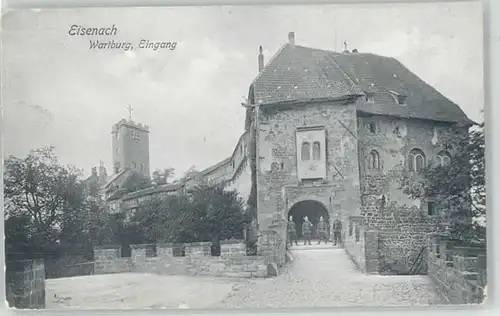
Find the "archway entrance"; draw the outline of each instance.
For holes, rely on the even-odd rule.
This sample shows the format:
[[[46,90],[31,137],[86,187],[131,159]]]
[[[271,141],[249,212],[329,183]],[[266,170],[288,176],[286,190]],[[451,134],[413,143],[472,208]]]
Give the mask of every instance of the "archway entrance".
[[[312,238],[315,239],[317,238],[316,226],[322,216],[325,222],[329,223],[329,218],[328,211],[322,203],[312,200],[307,200],[296,203],[292,206],[289,211],[287,215],[287,220],[291,215],[296,225],[297,237],[300,238],[302,237],[302,224],[304,221],[304,217],[307,216],[309,220],[314,226],[312,234]]]

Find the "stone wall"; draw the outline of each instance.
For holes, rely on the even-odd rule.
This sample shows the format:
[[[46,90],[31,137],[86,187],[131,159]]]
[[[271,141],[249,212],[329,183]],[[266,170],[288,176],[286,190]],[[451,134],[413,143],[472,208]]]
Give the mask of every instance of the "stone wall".
[[[374,230],[378,232],[378,241],[380,272],[386,274],[408,274],[411,268],[414,264],[420,252],[427,246],[429,238],[439,230],[438,218],[427,216],[421,209],[414,206],[410,207],[406,206],[398,206],[394,201],[389,205],[379,205],[377,210],[364,213],[364,222],[370,230]],[[423,262],[424,267],[421,271],[425,271],[426,257]]]
[[[10,262],[6,262],[6,296],[10,307],[20,309],[45,309],[45,271],[44,262],[41,258],[34,260],[30,260]]]
[[[112,245],[110,246],[102,246],[94,247],[94,259],[95,263],[94,270],[94,274],[104,274],[113,273],[132,272],[132,262],[131,257],[121,257],[122,252],[120,246]]]
[[[427,246],[428,238],[438,231],[438,219],[436,215],[428,214],[427,203],[417,200],[413,200],[403,192],[399,183],[402,176],[418,177],[418,174],[409,171],[407,167],[407,160],[409,152],[414,148],[418,148],[424,152],[427,165],[433,163],[437,154],[444,149],[451,135],[450,126],[444,123],[433,122],[413,119],[413,120],[384,116],[374,116],[358,117],[359,152],[361,193],[361,213],[365,218],[365,224],[372,230],[378,231],[378,235],[380,258],[380,269],[382,273],[393,274],[404,274],[408,273],[423,248]],[[379,168],[368,168],[369,154],[374,150],[378,153]],[[425,270],[426,259],[423,263]]]
[[[344,222],[351,215],[357,215],[360,210],[360,197],[357,146],[357,125],[355,104],[346,104],[339,102],[308,102],[287,107],[277,108],[260,108],[257,135],[257,202],[259,230],[261,235],[278,221],[287,219],[289,211],[293,204],[305,200],[312,200],[323,203],[331,214],[330,205],[336,205]],[[325,147],[323,151],[326,155],[326,174],[324,179],[299,181],[298,174],[296,135],[297,128],[307,129],[308,128],[323,128],[325,132]]]
[[[347,254],[356,265],[360,271],[369,274],[378,274],[379,270],[378,232],[366,230],[366,226],[364,225],[362,216],[351,216],[349,219],[348,225],[343,234],[343,246]]]
[[[211,256],[211,242],[201,242],[184,244],[184,255],[177,250],[180,245],[171,244],[137,245],[132,245],[132,253],[130,258],[119,258],[120,250],[117,246],[102,247],[94,249],[95,259],[95,274],[131,272],[153,273],[171,275],[205,275],[227,277],[239,277],[244,278],[268,276],[268,265],[272,263],[272,256],[246,256],[246,244],[241,240],[221,241],[221,251],[220,256]]]
[[[464,247],[445,237],[435,237],[430,239],[428,255],[428,275],[436,287],[436,291],[441,297],[441,304],[478,304],[483,302],[483,292],[487,282],[486,248],[478,247]]]
[[[257,243],[258,247],[258,254],[263,257],[266,258],[266,262],[274,263],[278,266],[282,266],[286,261],[286,225],[284,221],[279,219],[274,221],[274,224],[270,225],[268,230],[263,230],[260,232],[260,236]]]

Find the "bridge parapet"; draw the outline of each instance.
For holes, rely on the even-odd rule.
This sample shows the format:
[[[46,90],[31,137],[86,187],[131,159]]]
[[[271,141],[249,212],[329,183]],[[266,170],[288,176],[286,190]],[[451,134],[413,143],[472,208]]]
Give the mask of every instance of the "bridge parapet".
[[[348,228],[342,233],[343,239],[342,243],[346,252],[359,269],[363,272],[369,274],[378,274],[379,269],[378,248],[378,231],[369,229],[365,223],[364,216],[350,216],[348,220]]]
[[[445,236],[435,236],[430,239],[428,255],[428,275],[435,285],[437,292],[441,297],[443,303],[448,304],[478,304],[482,302],[484,297],[483,293],[487,283],[486,254],[486,248],[478,246],[465,246],[457,240],[453,240]]]

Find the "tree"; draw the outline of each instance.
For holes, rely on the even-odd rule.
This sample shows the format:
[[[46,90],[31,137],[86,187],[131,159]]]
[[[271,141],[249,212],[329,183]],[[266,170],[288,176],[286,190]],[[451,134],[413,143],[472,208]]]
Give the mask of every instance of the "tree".
[[[402,180],[402,190],[412,198],[423,200],[432,200],[440,211],[442,229],[448,228],[452,238],[458,239],[467,245],[485,241],[485,227],[474,219],[485,218],[486,213],[485,190],[484,123],[467,131],[464,126],[458,125],[453,128],[453,137],[447,148],[452,154],[451,161],[448,165],[443,165],[431,163],[418,177],[404,176]]]
[[[140,203],[137,209],[131,219],[131,223],[136,226],[139,233],[144,243],[153,243],[157,241],[166,241],[165,236],[165,227],[167,227],[169,219],[167,215],[168,204],[171,199],[170,197],[160,197]]]
[[[33,150],[23,159],[12,156],[5,161],[4,176],[4,190],[6,206],[6,216],[28,218],[33,232],[36,237],[32,240],[40,244],[49,244],[57,242],[63,221],[63,214],[71,210],[75,213],[83,208],[83,188],[79,179],[81,172],[72,167],[65,167],[59,164],[52,147]]]
[[[81,233],[85,237],[88,244],[93,246],[100,245],[112,244],[116,243],[114,232],[110,227],[114,219],[113,214],[110,214],[106,207],[105,201],[99,196],[89,196],[85,202],[85,209],[83,213],[84,215]]]
[[[223,185],[200,184],[192,189],[187,193],[159,198],[140,204],[136,213],[131,220],[137,225],[145,242],[168,242],[181,243],[201,241],[210,241],[217,244],[219,240],[234,238],[243,238],[243,231],[251,219],[250,214],[244,209],[242,200],[236,190],[226,190]]]
[[[175,172],[174,168],[170,167],[168,168],[163,170],[163,171],[158,169],[153,172],[153,182],[157,185],[168,184],[170,181],[174,176]]]
[[[227,190],[222,184],[201,184],[188,191],[189,205],[180,215],[180,235],[182,238],[182,242],[201,241],[208,241],[217,242],[220,240],[234,238],[242,238],[245,227],[250,222],[251,218],[244,208],[244,204],[236,190]]]
[[[7,260],[20,257],[24,260],[23,255],[32,252],[33,239],[34,235],[32,223],[30,216],[12,216],[5,220],[5,242],[6,248],[5,252]]]
[[[195,166],[193,165],[188,168],[188,170],[184,173],[183,178],[185,179],[189,179],[195,177],[199,172]]]

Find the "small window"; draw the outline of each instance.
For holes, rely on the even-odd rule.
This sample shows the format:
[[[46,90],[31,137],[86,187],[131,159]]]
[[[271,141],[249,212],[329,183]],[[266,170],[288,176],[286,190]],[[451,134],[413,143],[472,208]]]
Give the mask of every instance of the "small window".
[[[367,124],[368,130],[371,132],[369,133],[375,134],[376,132],[376,126],[375,122],[371,122]]]
[[[365,94],[365,101],[368,103],[374,103],[374,93],[372,92],[368,92],[366,93]]]
[[[422,150],[418,149],[412,149],[408,157],[408,167],[409,171],[413,171],[420,172],[426,166],[425,155]]]
[[[284,165],[283,161],[280,165],[281,170],[285,169],[284,168]]]
[[[134,130],[132,130],[131,133],[131,138],[137,141],[141,140],[140,139],[140,135],[138,131]]]
[[[400,128],[401,127],[397,126],[393,129],[395,130],[393,131],[395,135],[400,136],[401,136],[401,133]]]
[[[303,144],[302,142],[301,153],[301,158],[303,161],[307,161],[310,160],[310,144],[308,142],[304,142]]]
[[[321,147],[319,142],[314,142],[313,145],[313,160],[320,160],[321,158]]]
[[[401,105],[405,105],[406,103],[406,96],[398,95],[397,98],[398,104]]]
[[[437,154],[437,158],[439,166],[444,167],[450,165],[451,161],[451,155],[446,151],[441,151]]]
[[[377,151],[376,150],[372,150],[369,154],[368,159],[368,169],[375,170],[380,170],[380,166],[379,155]]]
[[[435,206],[435,202],[431,201],[430,201],[428,202],[427,203],[427,212],[429,216],[432,216],[436,214]]]

